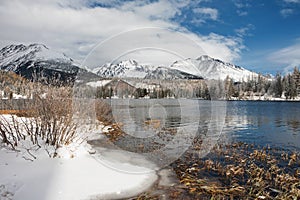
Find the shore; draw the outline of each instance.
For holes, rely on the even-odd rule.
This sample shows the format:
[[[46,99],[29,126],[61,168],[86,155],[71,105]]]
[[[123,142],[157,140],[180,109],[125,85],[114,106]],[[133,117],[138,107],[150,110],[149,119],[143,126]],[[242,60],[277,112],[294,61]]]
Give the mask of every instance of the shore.
[[[176,161],[162,169],[157,169],[155,164],[148,161],[138,154],[118,150],[103,136],[95,138],[88,143],[60,149],[58,158],[50,158],[44,149],[24,148],[24,151],[12,151],[2,146],[0,153],[0,196],[2,200],[21,199],[127,199],[133,200],[154,199],[254,199],[296,199],[300,198],[300,152],[291,151],[267,146],[260,146],[239,142],[215,146],[209,154],[203,158],[197,154],[197,148],[202,144],[200,140],[192,146]]]
[[[286,102],[296,101],[296,102],[300,101],[300,97],[298,96],[292,99],[286,99],[285,97],[277,98],[271,96],[265,95],[267,96],[258,96],[252,95],[254,96],[244,96],[240,98],[236,97],[237,98],[233,97],[227,100],[245,101],[288,101]]]
[[[180,157],[168,166],[162,169],[157,170],[158,179],[148,190],[134,197],[128,198],[130,200],[141,200],[152,199],[156,200],[165,199],[275,199],[300,199],[300,152],[297,150],[291,150],[284,148],[272,147],[268,145],[262,146],[256,144],[234,141],[236,142],[218,143],[205,157],[201,157],[198,149],[201,148],[202,140],[195,138],[192,146]],[[123,135],[118,135],[115,137],[111,137],[111,143],[115,142]],[[101,146],[107,143],[95,144]]]
[[[131,160],[125,160],[111,159],[112,151],[108,154],[103,147],[103,152],[98,152],[86,143],[64,147],[60,149],[56,158],[50,158],[47,152],[52,150],[45,146],[41,148],[27,144],[25,140],[18,148],[18,150],[11,150],[5,146],[1,146],[0,151],[0,200],[17,200],[30,199],[57,200],[94,199],[122,199],[134,196],[150,188],[158,178],[155,172],[150,167],[155,165],[140,165],[137,163],[149,163],[148,161],[135,158]],[[113,151],[114,155],[125,158],[129,154],[119,151]],[[117,168],[111,167],[116,165]]]

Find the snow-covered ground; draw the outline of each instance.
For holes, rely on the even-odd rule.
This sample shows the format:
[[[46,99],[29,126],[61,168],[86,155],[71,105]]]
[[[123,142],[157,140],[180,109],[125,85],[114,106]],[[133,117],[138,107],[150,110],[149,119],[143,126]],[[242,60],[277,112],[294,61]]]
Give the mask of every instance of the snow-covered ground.
[[[90,145],[85,142],[63,147],[58,151],[58,157],[54,158],[50,158],[46,150],[51,151],[50,147],[42,143],[41,148],[30,145],[30,141],[20,141],[20,145],[17,147],[18,151],[14,151],[1,144],[0,149],[0,200],[7,200],[9,199],[20,200],[28,199],[33,200],[61,200],[92,199],[109,199],[124,198],[136,195],[149,188],[156,181],[157,177],[156,173],[150,167],[155,165],[144,164],[149,162],[142,158],[126,152],[117,150],[108,150],[104,148],[94,149]],[[122,157],[122,160],[117,159]]]
[[[112,81],[113,80],[101,80],[99,81],[89,82],[85,84],[88,85],[92,87],[99,87],[104,86]]]
[[[274,97],[272,96],[267,94],[263,95],[259,96],[261,95],[256,95],[252,94],[254,95],[245,95],[240,98],[237,98],[231,97],[230,100],[241,100],[258,101],[300,101],[300,96],[298,96],[292,99],[286,99],[286,98],[283,94],[280,98]]]

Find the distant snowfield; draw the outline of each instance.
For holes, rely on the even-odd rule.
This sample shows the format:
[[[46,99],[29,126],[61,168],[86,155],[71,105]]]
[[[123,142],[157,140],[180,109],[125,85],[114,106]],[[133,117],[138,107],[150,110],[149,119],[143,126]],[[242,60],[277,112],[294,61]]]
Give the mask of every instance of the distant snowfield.
[[[145,163],[140,165],[137,163],[150,162],[138,157],[139,161],[132,162],[129,158],[131,155],[121,151],[116,151],[119,157],[128,158],[120,160],[111,158],[114,154],[107,154],[103,148],[103,155],[91,154],[89,152],[93,151],[90,145],[84,143],[79,146],[63,147],[58,153],[61,158],[50,158],[44,148],[36,149],[33,148],[29,151],[38,159],[33,159],[24,147],[29,146],[26,142],[19,147],[20,152],[13,151],[4,146],[0,147],[0,200],[7,200],[9,199],[20,200],[28,199],[33,200],[57,200],[108,199],[127,198],[138,194],[149,188],[158,179],[155,171],[145,167]],[[117,170],[109,166],[117,166]]]
[[[89,82],[85,84],[92,87],[102,87],[111,82],[111,80],[100,80],[102,81],[99,81]]]

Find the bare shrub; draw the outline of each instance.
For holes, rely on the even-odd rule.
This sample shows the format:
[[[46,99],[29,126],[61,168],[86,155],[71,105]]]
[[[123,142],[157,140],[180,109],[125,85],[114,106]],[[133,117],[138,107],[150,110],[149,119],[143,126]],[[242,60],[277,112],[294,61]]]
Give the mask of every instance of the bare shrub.
[[[59,88],[51,89],[46,93],[46,98],[42,98],[37,95],[34,100],[33,110],[35,111],[34,118],[34,122],[39,126],[35,127],[40,129],[34,133],[46,141],[46,143],[54,146],[57,148],[62,145],[66,145],[72,142],[75,135],[76,127],[76,123],[72,119],[73,114],[72,107],[71,92],[69,88],[61,87]]]
[[[23,134],[19,135],[17,134],[19,133],[14,131],[16,126],[19,124],[17,123],[14,124],[14,118],[12,118],[12,123],[10,123],[10,120],[8,120],[2,116],[0,116],[1,117],[0,122],[0,137],[3,143],[4,143],[11,146],[14,150],[17,145],[19,140],[18,138],[22,137],[23,139]]]
[[[72,102],[71,98],[72,94],[71,88],[63,87],[56,88],[52,87],[48,87],[45,93],[39,93],[38,89],[33,96],[33,99],[28,100],[27,111],[29,112],[28,117],[19,117],[13,114],[5,115],[0,116],[0,139],[5,143],[9,145],[14,149],[17,147],[19,141],[27,138],[25,137],[30,137],[30,141],[34,144],[40,146],[39,142],[42,140],[47,144],[54,146],[56,149],[63,145],[69,144],[74,140],[76,131],[76,123],[73,121]]]
[[[106,125],[112,125],[110,124],[114,123],[114,117],[113,119],[112,109],[110,105],[103,100],[101,99],[97,99],[95,102],[95,108],[96,116],[97,120],[105,124]]]
[[[122,129],[123,124],[119,122],[115,121],[115,119],[114,119],[111,106],[106,102],[106,100],[101,99],[97,99],[95,102],[95,106],[96,116],[97,120],[107,126],[110,126],[109,131],[102,133],[104,134],[108,137],[110,141],[114,142],[121,138],[121,137],[125,135],[125,133]]]

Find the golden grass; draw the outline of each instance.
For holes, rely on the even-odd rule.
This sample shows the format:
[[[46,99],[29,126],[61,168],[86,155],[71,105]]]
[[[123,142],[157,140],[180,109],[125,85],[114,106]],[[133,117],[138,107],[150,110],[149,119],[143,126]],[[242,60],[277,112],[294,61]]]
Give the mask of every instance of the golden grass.
[[[0,110],[0,115],[15,115],[19,117],[28,117],[33,116],[33,110]]]
[[[144,123],[147,128],[159,129],[161,126],[161,120],[155,119],[152,119],[144,121]]]
[[[239,142],[224,146],[220,145],[214,148],[210,154],[205,158],[199,158],[195,152],[195,148],[199,143],[195,145],[189,150],[179,159],[170,165],[178,176],[179,183],[171,187],[164,187],[156,185],[148,191],[137,196],[131,199],[180,199],[216,199],[220,200],[243,199],[300,199],[300,152],[293,152],[281,149],[276,149],[268,147],[261,147],[249,144]]]

